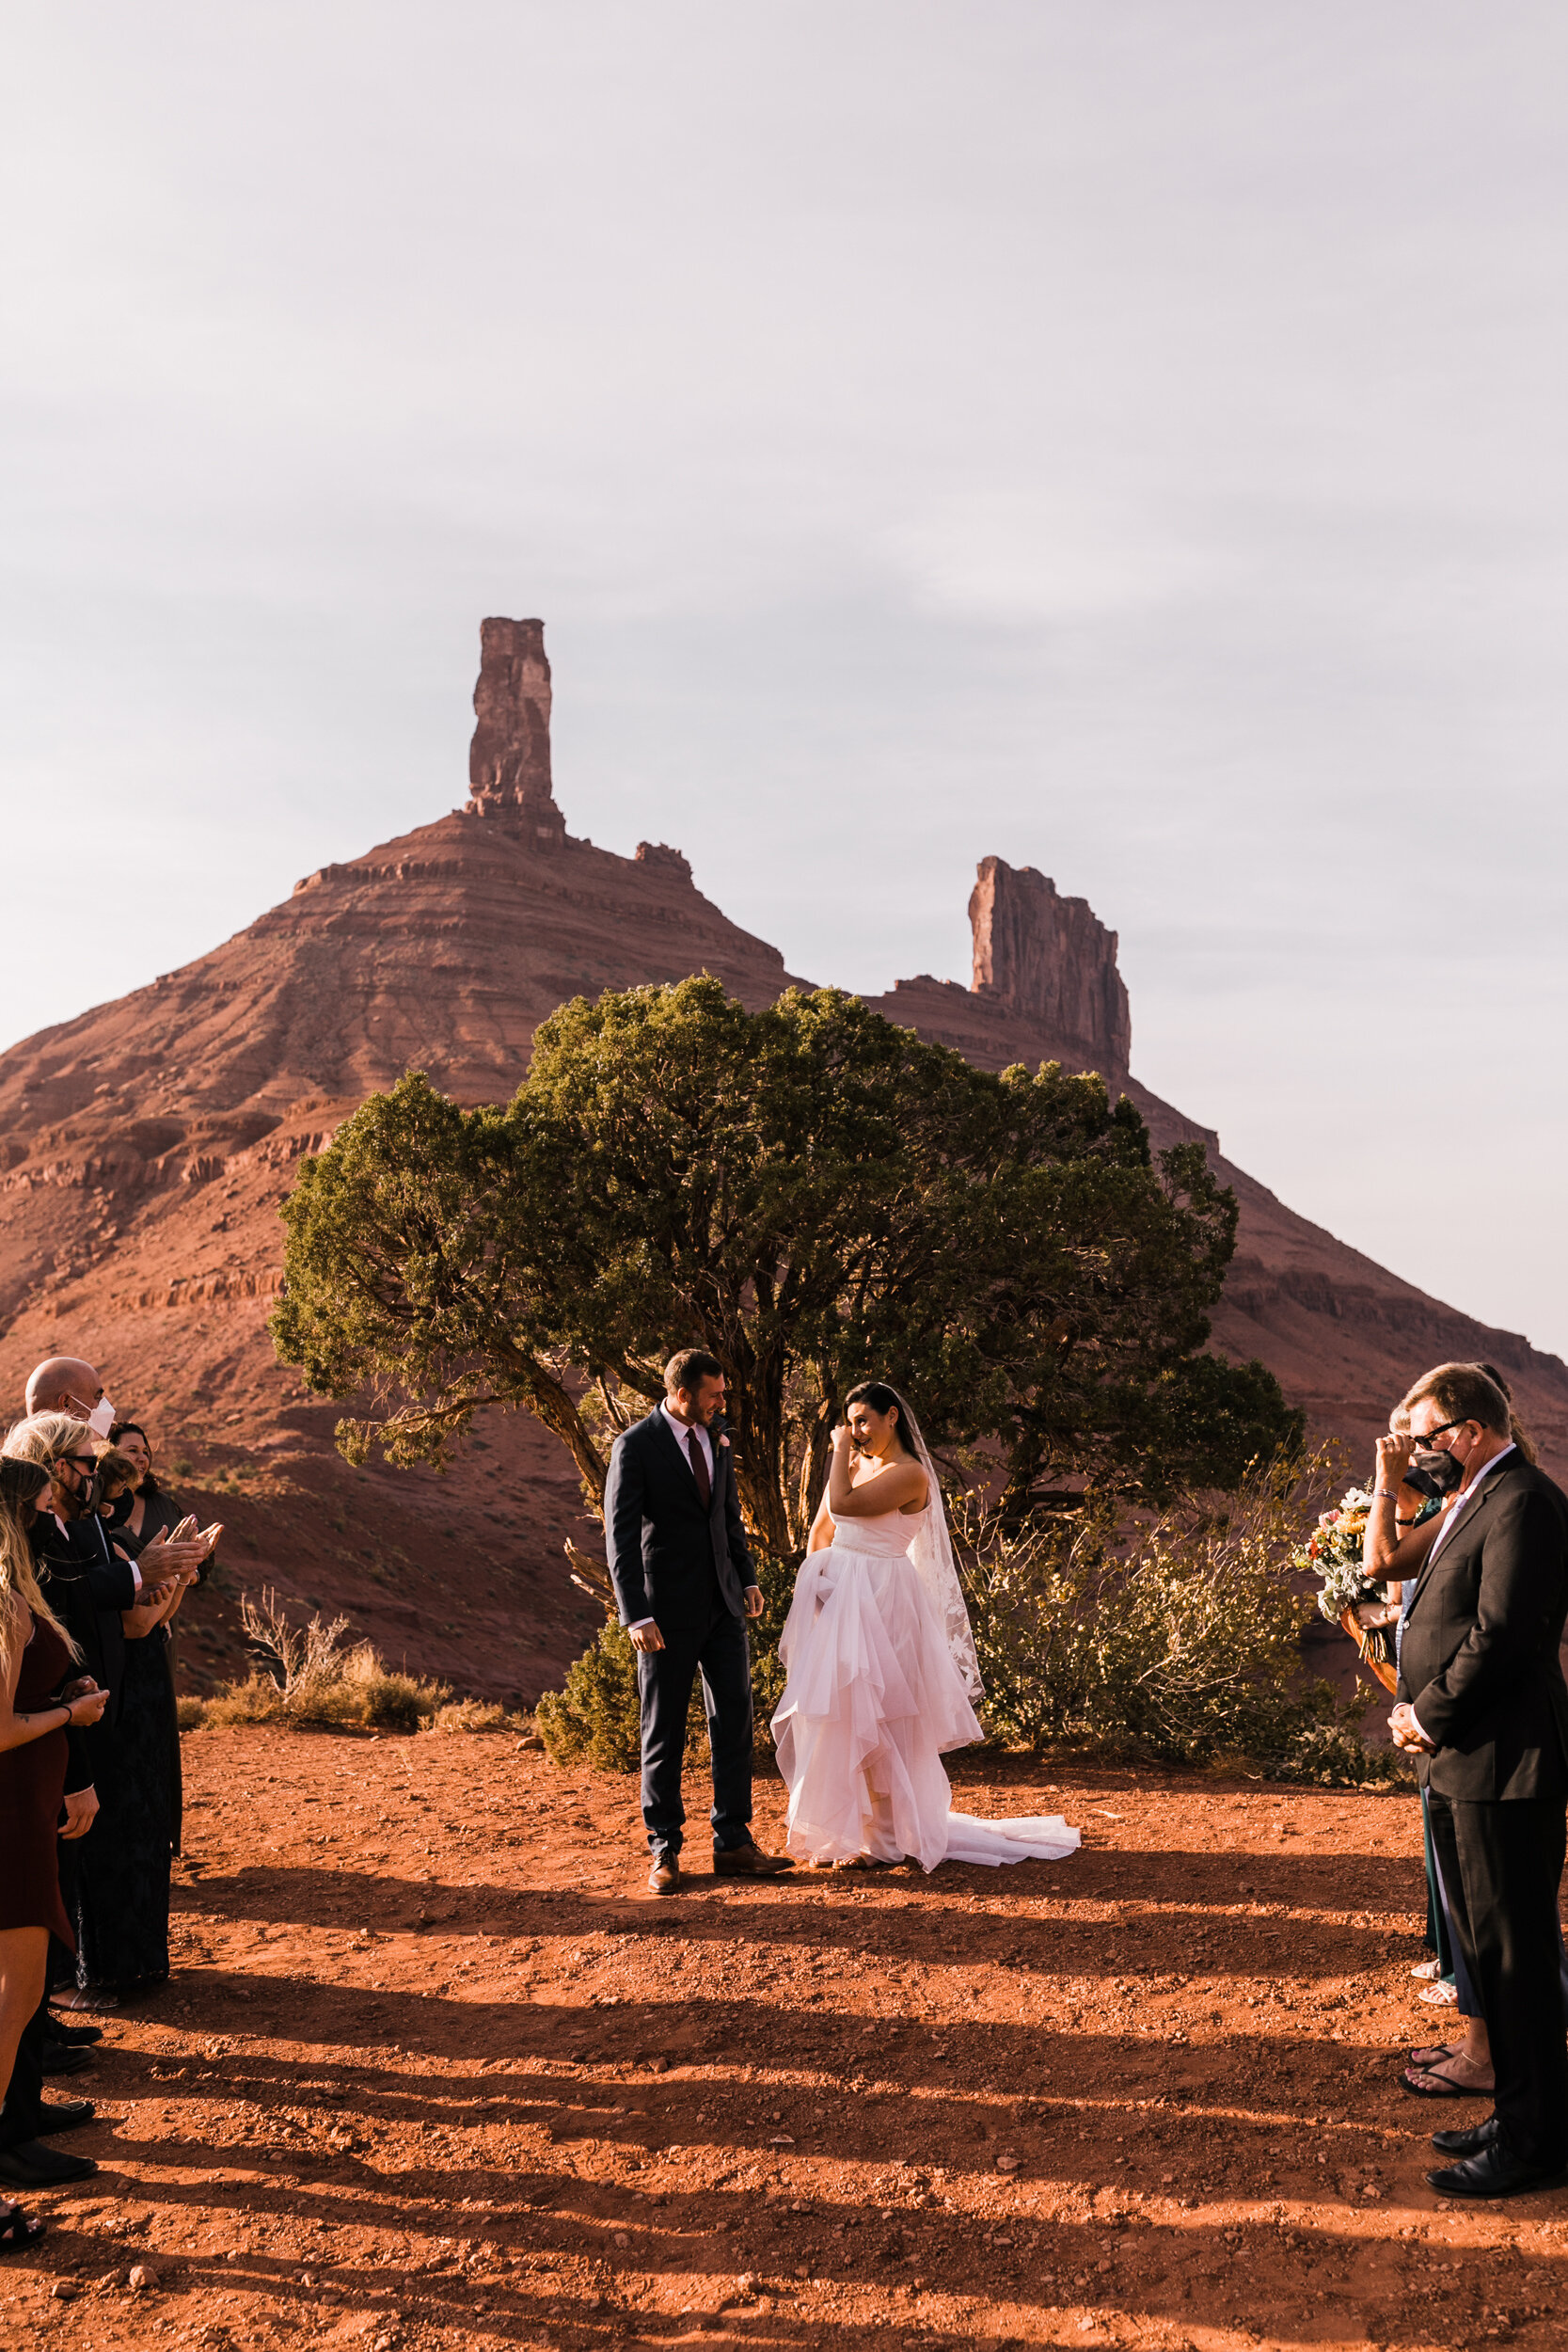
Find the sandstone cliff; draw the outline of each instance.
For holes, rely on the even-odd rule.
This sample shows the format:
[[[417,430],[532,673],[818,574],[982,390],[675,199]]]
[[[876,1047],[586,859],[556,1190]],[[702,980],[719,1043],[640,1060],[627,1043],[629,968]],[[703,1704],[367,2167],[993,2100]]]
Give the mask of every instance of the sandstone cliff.
[[[222,946],[122,999],[33,1036],[0,1057],[0,1394],[18,1407],[26,1369],[55,1348],[84,1352],[187,1470],[174,1481],[229,1521],[231,1587],[271,1581],[292,1598],[343,1608],[380,1645],[471,1687],[535,1692],[577,1651],[592,1620],[559,1572],[562,1536],[582,1532],[576,1479],[562,1456],[526,1419],[494,1422],[454,1478],[347,1470],[329,1444],[336,1411],[307,1397],[273,1359],[263,1327],[281,1261],[277,1210],[300,1154],[317,1149],[363,1096],[416,1066],[466,1103],[505,1098],[522,1078],[536,1025],[568,996],[709,969],[749,1006],[769,1003],[791,979],[777,950],[736,927],[701,892],[680,850],[645,842],[627,859],[570,836],[555,800],[549,755],[550,678],[540,623],[485,621],[467,805],[347,864],[324,867]],[[1568,1368],[1425,1295],[1301,1218],[1221,1158],[1243,1203],[1241,1246],[1215,1332],[1227,1353],[1262,1357],[1319,1423],[1366,1442],[1414,1368],[1446,1355],[1484,1355],[1507,1372],[1553,1463],[1568,1463]],[[1204,1132],[1129,1078],[1130,1018],[1112,932],[1038,872],[986,859],[971,900],[975,962],[971,988],[921,976],[872,1001],[893,1018],[991,1067],[1054,1057],[1128,1088],[1161,1142]],[[233,1617],[204,1603],[207,1644],[186,1642],[193,1680],[232,1662]]]

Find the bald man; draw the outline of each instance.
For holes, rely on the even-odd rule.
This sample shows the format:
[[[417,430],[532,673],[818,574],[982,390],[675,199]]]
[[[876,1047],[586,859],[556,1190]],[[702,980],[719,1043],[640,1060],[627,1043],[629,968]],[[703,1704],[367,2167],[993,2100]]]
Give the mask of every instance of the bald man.
[[[115,1419],[114,1406],[106,1396],[96,1369],[84,1359],[61,1356],[45,1359],[37,1366],[28,1380],[25,1392],[26,1415],[53,1411],[66,1412],[87,1424],[97,1438],[106,1439]]]

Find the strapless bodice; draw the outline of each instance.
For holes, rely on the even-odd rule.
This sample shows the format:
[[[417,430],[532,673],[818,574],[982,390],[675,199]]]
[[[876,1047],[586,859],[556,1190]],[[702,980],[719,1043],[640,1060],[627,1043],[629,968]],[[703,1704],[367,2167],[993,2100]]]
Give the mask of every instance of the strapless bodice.
[[[882,1557],[896,1557],[907,1553],[924,1519],[925,1511],[908,1515],[897,1511],[870,1517],[834,1520],[833,1549]]]

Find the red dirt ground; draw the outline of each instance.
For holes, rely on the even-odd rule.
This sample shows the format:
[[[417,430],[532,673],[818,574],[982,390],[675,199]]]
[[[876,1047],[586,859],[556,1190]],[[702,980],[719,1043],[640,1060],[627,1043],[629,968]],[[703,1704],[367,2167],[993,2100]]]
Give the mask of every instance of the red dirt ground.
[[[1395,2054],[1434,2018],[1412,2001],[1421,1892],[1418,1818],[1411,1795],[1304,1793],[1235,1780],[974,1756],[956,1775],[970,1810],[1067,1812],[1086,1846],[1067,1862],[852,1880],[807,1872],[763,1886],[700,1876],[679,1899],[644,1896],[633,1782],[555,1768],[511,1735],[356,1739],[257,1729],[187,1735],[188,1848],[176,1890],[176,1979],[157,2004],[110,2020],[97,2068],[60,2087],[97,2097],[101,2121],[70,2141],[103,2166],[86,2192],[28,2200],[53,2225],[43,2249],[0,2261],[0,2344],[104,2346],[607,2346],[727,2342],[759,2348],[1133,2344],[1147,2346],[1560,2344],[1568,2196],[1446,2212],[1423,2184],[1427,2131],[1485,2112],[1480,2102],[1415,2103],[1394,2088]],[[761,1777],[758,1832],[781,1841],[781,1791]]]

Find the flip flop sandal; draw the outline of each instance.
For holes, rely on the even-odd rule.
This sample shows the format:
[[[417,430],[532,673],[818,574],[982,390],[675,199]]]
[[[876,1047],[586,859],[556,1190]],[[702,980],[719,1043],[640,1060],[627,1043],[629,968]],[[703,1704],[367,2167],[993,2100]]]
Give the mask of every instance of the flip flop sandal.
[[[1425,2098],[1492,2097],[1495,2093],[1492,2086],[1454,2081],[1435,2068],[1408,2067],[1398,2077],[1399,2087],[1410,2095]]]
[[[1407,2063],[1418,2071],[1428,2071],[1444,2060],[1460,2057],[1464,2054],[1464,2044],[1445,2043],[1410,2051]]]
[[[0,2218],[0,2251],[9,2251],[34,2244],[47,2233],[47,2223],[30,2217],[20,2204],[13,2204]]]
[[[1417,1996],[1420,2004],[1439,2008],[1456,2006],[1458,1997],[1456,1988],[1452,1982],[1440,1979],[1424,1986]]]
[[[837,1862],[833,1866],[835,1870],[847,1872],[858,1871],[880,1871],[898,1867],[900,1863],[866,1854],[858,1854]]]
[[[1412,1979],[1424,1982],[1437,1981],[1441,1975],[1441,1963],[1434,1957],[1413,1965],[1409,1972]]]

